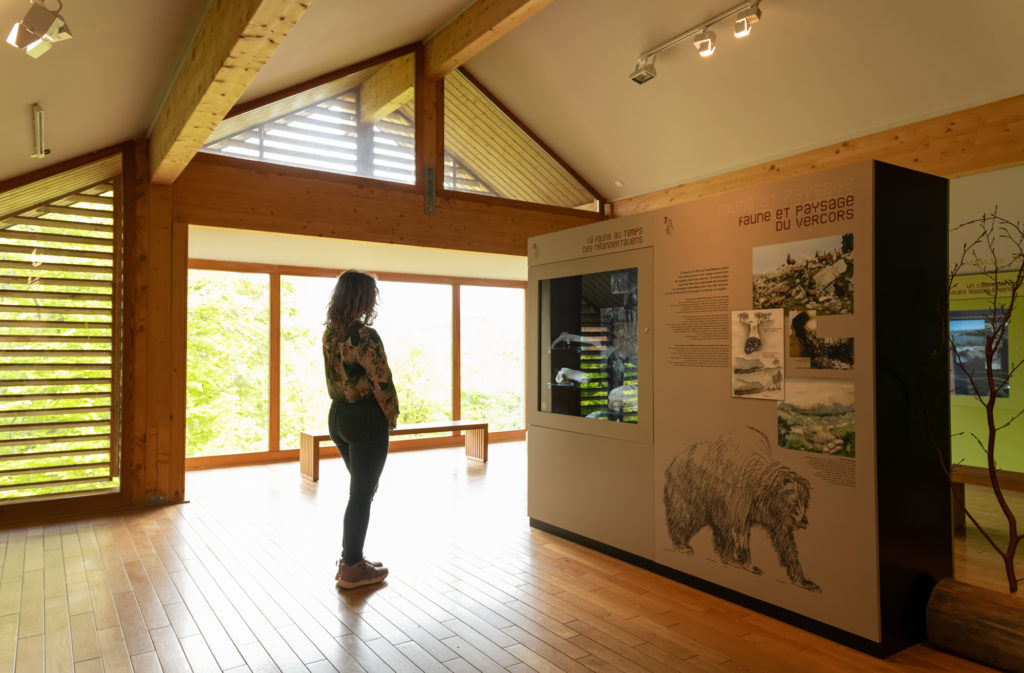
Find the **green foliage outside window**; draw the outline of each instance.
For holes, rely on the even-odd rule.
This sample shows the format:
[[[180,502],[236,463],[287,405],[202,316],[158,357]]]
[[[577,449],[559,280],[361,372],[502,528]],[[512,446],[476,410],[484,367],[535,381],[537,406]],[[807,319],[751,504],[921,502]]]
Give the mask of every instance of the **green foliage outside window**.
[[[188,303],[187,456],[263,451],[268,449],[269,401],[269,275],[190,270]],[[379,316],[374,326],[382,336],[399,395],[402,424],[451,419],[451,285],[445,284],[381,282]],[[463,288],[462,418],[488,420],[492,431],[524,428],[524,292],[517,288]],[[300,432],[305,429],[326,430],[329,401],[324,380],[321,341],[324,315],[336,278],[282,275],[280,311],[280,450],[298,449]]]
[[[190,270],[187,325],[186,434],[186,457],[267,451],[269,402],[269,283],[267,275],[199,270]]]

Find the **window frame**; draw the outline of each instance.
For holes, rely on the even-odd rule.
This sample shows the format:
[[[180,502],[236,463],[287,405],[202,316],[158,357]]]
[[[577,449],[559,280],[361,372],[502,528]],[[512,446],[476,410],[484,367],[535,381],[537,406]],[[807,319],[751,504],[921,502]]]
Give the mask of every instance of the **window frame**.
[[[189,258],[187,270],[201,270],[268,274],[270,287],[269,352],[270,356],[268,420],[268,445],[265,451],[185,458],[185,470],[288,461],[298,459],[298,449],[280,449],[281,398],[280,393],[281,347],[281,276],[336,278],[344,270],[313,267]],[[386,272],[372,272],[380,281],[446,285],[451,288],[452,296],[452,369],[451,373],[452,395],[452,419],[461,419],[461,325],[460,296],[462,286],[517,288],[524,293],[524,309],[523,322],[525,343],[527,299],[527,281]],[[456,431],[445,436],[413,439],[396,439],[391,442],[391,452],[451,446],[455,446],[461,441]],[[509,441],[524,440],[526,431],[526,410],[524,406],[523,425],[521,429],[488,433],[491,441]],[[524,366],[524,391],[527,372]]]

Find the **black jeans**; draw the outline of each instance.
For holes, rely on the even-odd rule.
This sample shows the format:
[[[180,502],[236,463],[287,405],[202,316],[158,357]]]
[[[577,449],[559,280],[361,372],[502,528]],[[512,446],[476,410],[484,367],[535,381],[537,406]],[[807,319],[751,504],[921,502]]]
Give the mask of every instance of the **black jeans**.
[[[389,429],[386,417],[374,397],[352,403],[334,400],[330,408],[328,425],[331,438],[337,446],[350,474],[349,498],[344,517],[342,562],[349,565],[359,562],[363,557],[363,546],[368,528],[371,504],[387,457],[389,442]]]

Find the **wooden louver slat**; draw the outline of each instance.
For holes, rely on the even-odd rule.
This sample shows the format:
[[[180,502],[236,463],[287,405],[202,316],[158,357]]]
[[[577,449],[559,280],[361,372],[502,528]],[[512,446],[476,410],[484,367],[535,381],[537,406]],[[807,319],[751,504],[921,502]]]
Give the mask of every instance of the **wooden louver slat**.
[[[94,287],[112,289],[113,285],[112,281],[84,279],[77,278],[73,279],[44,277],[16,276],[0,276],[0,285],[30,285],[49,286],[72,287]],[[105,293],[109,299],[110,293]]]
[[[16,439],[4,439],[0,440],[0,447],[16,447],[20,448],[24,447],[43,446],[54,444],[69,443],[81,443],[102,440],[108,440],[110,437],[109,433],[94,433],[92,434],[81,434],[60,436],[38,437],[34,439],[14,438]]]
[[[45,229],[91,231],[107,233],[113,231],[112,223],[86,223],[59,219],[18,216],[7,218],[0,223],[0,230],[9,230],[10,226],[21,225]]]
[[[113,270],[111,266],[76,264],[56,263],[43,261],[39,263],[35,263],[30,261],[4,261],[1,267],[10,270],[21,269],[30,270],[40,274],[44,272],[79,273],[86,273],[94,275],[107,276],[112,276]]]
[[[105,301],[109,302],[111,297],[110,293],[78,293],[56,292],[48,291],[0,291],[0,298],[27,298],[53,300],[56,299],[72,301]]]
[[[53,242],[74,245],[82,245],[109,246],[110,240],[104,237],[76,236],[57,234],[46,234],[38,232],[26,232],[20,231],[4,230],[0,237],[1,238],[13,240],[26,240],[46,242]]]
[[[70,484],[89,483],[104,483],[110,480],[106,477],[83,477],[82,478],[36,481],[26,484],[22,483],[8,484],[0,485],[0,491],[19,489],[28,487],[35,488]],[[87,469],[79,467],[78,469]]]
[[[0,327],[24,328],[47,329],[74,329],[97,330],[111,330],[111,322],[68,321],[54,320],[14,320],[6,319],[0,321]]]
[[[62,256],[74,258],[78,257],[111,260],[113,259],[113,253],[108,252],[63,248],[55,248],[35,246],[6,245],[0,245],[0,252],[7,252],[29,256],[35,255],[40,256]]]
[[[108,218],[112,216],[112,212],[108,210],[79,208],[63,206],[49,205],[36,208],[38,212],[54,214],[67,215],[86,218]]]
[[[51,451],[29,452],[14,454],[0,455],[0,462],[5,462],[29,460],[52,458],[81,457],[80,456],[96,455],[108,452],[109,448],[102,448],[60,451]]]
[[[79,428],[96,427],[105,426],[109,425],[110,419],[105,420],[89,421],[75,421],[44,423],[32,423],[0,425],[0,433],[17,431],[18,432],[33,430],[49,430]]]
[[[118,195],[112,180],[17,211],[0,223],[0,344],[11,347],[0,348],[0,418],[7,422],[0,425],[0,504],[46,497],[46,493],[89,490],[108,490],[117,485],[119,457],[116,405],[119,350],[118,326],[120,229],[114,210]]]
[[[109,336],[78,336],[56,335],[0,335],[0,343],[91,343],[108,345],[112,342]]]
[[[0,403],[16,401],[41,400],[53,401],[79,399],[83,400],[88,399],[103,399],[111,397],[109,392],[96,392],[92,393],[44,393],[13,395],[0,395]]]
[[[0,304],[0,312],[23,313],[61,314],[70,315],[111,315],[111,308],[98,308],[80,307],[71,305],[61,306],[30,306],[22,305]]]

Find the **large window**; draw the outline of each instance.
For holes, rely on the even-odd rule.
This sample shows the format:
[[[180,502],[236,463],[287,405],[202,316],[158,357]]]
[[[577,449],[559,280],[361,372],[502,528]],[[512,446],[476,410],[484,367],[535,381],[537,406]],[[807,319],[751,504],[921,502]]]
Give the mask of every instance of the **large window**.
[[[302,429],[325,429],[329,404],[324,381],[321,342],[325,312],[337,276],[334,272],[312,269],[300,276],[294,269],[249,271],[245,264],[197,262],[190,271],[188,303],[187,456],[193,458],[297,449]],[[375,327],[382,337],[398,390],[403,424],[457,417],[489,420],[492,431],[524,429],[524,381],[525,289],[520,282],[501,287],[476,286],[450,280],[380,274],[380,304]],[[461,366],[453,374],[455,335],[461,336]],[[456,387],[462,394],[453,400]]]
[[[461,418],[488,421],[490,431],[510,430],[524,428],[525,392],[525,332],[524,327],[525,293],[517,288],[474,286],[464,285],[460,287],[461,335],[460,341],[461,359]]]
[[[265,451],[268,445],[269,383],[269,288],[268,275],[193,269],[189,271],[187,362],[186,457]]]
[[[381,301],[375,327],[381,335],[395,380],[400,404],[399,423],[411,423],[452,418],[452,292],[451,285],[381,281],[379,285]]]
[[[321,345],[326,308],[335,282],[333,278],[288,275],[281,278],[280,377],[280,436],[278,445],[280,449],[293,449],[299,446],[299,433],[306,428],[325,428],[330,401],[326,394]]]
[[[0,362],[0,504],[76,493],[110,491],[119,488],[119,441],[117,416],[120,366],[120,266],[121,245],[118,207],[119,182],[109,180],[18,211],[0,220]]]

